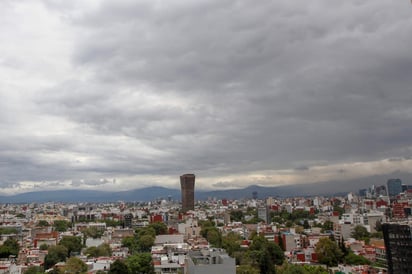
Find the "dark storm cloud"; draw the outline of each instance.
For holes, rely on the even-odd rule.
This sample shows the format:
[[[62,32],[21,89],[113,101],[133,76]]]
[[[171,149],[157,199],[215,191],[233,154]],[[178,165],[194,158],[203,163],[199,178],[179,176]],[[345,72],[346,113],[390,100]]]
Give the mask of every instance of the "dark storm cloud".
[[[333,165],[334,172],[350,174],[352,169],[338,165],[400,158],[407,161],[411,156],[412,97],[409,90],[412,85],[412,57],[410,53],[412,22],[409,3],[378,1],[348,1],[335,3],[323,0],[302,3],[277,1],[115,1],[97,1],[86,4],[81,1],[44,1],[44,8],[63,25],[55,30],[66,30],[70,38],[70,56],[62,62],[69,67],[67,75],[39,89],[20,110],[28,116],[0,117],[14,133],[15,124],[24,126],[31,112],[47,121],[32,127],[37,134],[6,134],[0,144],[0,149],[10,148],[2,159],[5,180],[70,181],[72,186],[100,184],[102,178],[119,178],[140,175],[157,183],[153,176],[173,176],[189,171],[210,179],[210,186],[225,187],[247,182],[241,175],[289,170],[302,174],[320,171],[314,167]],[[8,71],[11,63],[23,67],[22,61],[14,56],[5,56],[0,63]],[[25,167],[25,173],[10,172],[10,167]],[[276,183],[277,177],[263,176],[263,181]],[[239,180],[225,180],[233,174]],[[3,108],[14,110],[7,102]],[[60,130],[52,130],[56,123]]]
[[[386,116],[392,109],[408,107],[412,99],[408,94],[412,67],[408,43],[398,43],[411,27],[411,22],[400,6],[390,5],[388,12],[381,11],[384,4],[364,3],[351,3],[335,6],[322,1],[297,5],[266,2],[257,5],[253,2],[210,1],[168,6],[126,4],[122,7],[113,8],[112,4],[103,4],[94,12],[76,20],[90,31],[79,43],[75,58],[77,64],[92,69],[97,80],[129,86],[143,83],[159,94],[169,91],[189,98],[189,109],[173,110],[164,116],[175,120],[170,130],[180,134],[179,121],[183,121],[186,132],[191,138],[211,132],[218,143],[226,148],[222,156],[234,161],[247,155],[253,160],[264,162],[270,160],[267,165],[286,166],[297,159],[304,161],[320,158],[328,160],[368,160],[397,153],[398,145],[407,146],[410,142],[403,132],[407,121],[399,121]],[[138,121],[137,117],[122,118],[120,113],[113,125],[121,125],[126,121]],[[155,120],[136,109],[136,116],[143,115],[143,121],[151,123]],[[150,132],[148,138],[159,136],[159,132]],[[211,155],[202,158],[211,158],[220,152],[213,151]],[[395,25],[402,23],[404,27],[394,30]],[[400,139],[392,145],[387,139]],[[208,105],[211,113],[204,111]],[[174,133],[167,131],[168,137]]]

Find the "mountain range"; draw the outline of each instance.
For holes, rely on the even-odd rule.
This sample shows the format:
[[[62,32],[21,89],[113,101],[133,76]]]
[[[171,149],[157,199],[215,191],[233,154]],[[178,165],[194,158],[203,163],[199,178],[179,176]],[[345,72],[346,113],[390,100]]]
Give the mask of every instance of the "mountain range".
[[[352,180],[342,181],[333,181],[318,183],[299,184],[282,186],[260,186],[254,185],[238,189],[230,189],[207,191],[197,190],[195,193],[195,200],[205,200],[209,198],[225,199],[233,199],[252,198],[253,192],[257,192],[258,198],[275,197],[314,196],[344,194],[351,192],[357,193],[359,189],[370,187],[372,185],[386,185],[388,178],[401,178],[404,183],[408,184],[412,179],[412,174],[396,172],[386,175],[379,175]],[[165,199],[180,200],[180,190],[177,189],[154,186],[145,188],[116,192],[112,192],[88,190],[61,190],[30,192],[7,196],[0,196],[0,203],[20,203],[43,202],[107,202],[126,201],[124,202],[138,201],[145,202],[160,199]]]

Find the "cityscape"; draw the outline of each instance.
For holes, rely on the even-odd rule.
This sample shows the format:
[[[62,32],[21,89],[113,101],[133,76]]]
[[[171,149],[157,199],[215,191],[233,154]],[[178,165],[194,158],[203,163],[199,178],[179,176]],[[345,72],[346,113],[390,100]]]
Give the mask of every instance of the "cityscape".
[[[164,196],[150,202],[64,203],[53,201],[42,203],[10,203],[1,205],[0,230],[1,234],[0,265],[1,273],[181,273],[301,273],[409,273],[412,268],[411,256],[412,248],[412,212],[411,208],[412,186],[404,184],[401,179],[388,179],[386,184],[376,185],[340,196],[273,197],[254,191],[242,199],[233,200],[210,197],[205,200],[197,200],[195,196],[195,174],[180,175],[181,195],[180,202]]]
[[[0,274],[204,274],[404,274],[412,273],[412,34],[412,5],[410,0],[281,1],[225,0],[23,0],[0,0]]]

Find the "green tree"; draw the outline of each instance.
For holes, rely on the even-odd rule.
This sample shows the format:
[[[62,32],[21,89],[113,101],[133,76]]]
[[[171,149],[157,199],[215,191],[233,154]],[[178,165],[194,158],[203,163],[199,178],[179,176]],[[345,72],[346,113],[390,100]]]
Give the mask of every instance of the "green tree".
[[[322,226],[321,232],[329,231],[333,231],[333,222],[329,221],[325,221]]]
[[[138,236],[137,242],[138,248],[140,252],[149,252],[154,243],[155,239],[156,238],[151,235],[143,235],[139,237]]]
[[[206,238],[207,240],[212,246],[217,247],[221,247],[222,243],[222,237],[220,232],[217,228],[213,227],[213,228],[207,230]]]
[[[95,248],[94,246],[87,248],[84,252],[89,258],[93,258],[105,256],[111,256],[112,252],[112,251],[109,244],[105,243],[104,243]]]
[[[281,232],[279,231],[277,236],[278,238],[278,244],[282,251],[285,251],[284,243],[283,242],[283,238]]]
[[[293,264],[286,263],[279,268],[278,267],[277,274],[308,274],[302,266]]]
[[[67,230],[71,225],[71,223],[67,221],[63,220],[56,220],[55,222],[54,220],[53,226],[55,231],[63,232],[67,231]]]
[[[0,246],[0,258],[7,258],[11,255],[17,256],[19,252],[20,248],[18,241],[15,239],[9,238],[2,244],[4,245]]]
[[[268,242],[266,247],[269,253],[271,260],[277,265],[282,265],[284,261],[284,253],[280,246],[273,242]]]
[[[149,227],[152,228],[155,230],[155,234],[158,235],[167,234],[168,232],[168,228],[166,224],[162,222],[156,222],[149,224],[148,228]]]
[[[136,229],[136,235],[140,236],[145,235],[150,235],[154,237],[156,236],[156,232],[154,228],[149,226],[142,228],[140,228]]]
[[[309,229],[310,227],[308,220],[305,219],[303,223],[303,228],[305,229]]]
[[[317,244],[315,250],[316,253],[318,257],[318,261],[323,264],[325,264],[328,266],[336,266],[341,260],[343,256],[342,252],[339,248],[335,242],[328,238],[321,238]]]
[[[48,253],[45,257],[44,262],[44,266],[46,270],[52,267],[57,263],[59,262],[63,262],[66,260],[68,253],[67,249],[65,246],[59,245],[55,245],[57,246],[50,246],[48,249]]]
[[[242,264],[247,263],[248,259],[251,265],[260,269],[260,273],[275,273],[275,264],[282,264],[284,259],[283,251],[281,249],[277,244],[273,243],[269,243],[267,239],[264,236],[256,235],[252,239],[252,243],[249,247],[249,249],[244,255],[247,259],[242,259]]]
[[[307,272],[309,274],[327,274],[329,273],[327,269],[326,269],[321,266],[308,265],[304,265],[303,267]]]
[[[234,210],[230,212],[230,218],[233,222],[234,221],[238,222],[243,220],[244,219],[244,215],[242,211],[240,210]]]
[[[264,222],[264,220],[260,218],[259,219],[257,215],[253,216],[250,220],[244,221],[242,222],[245,224],[257,224],[261,222]]]
[[[37,224],[37,226],[42,227],[46,227],[51,225],[45,220],[39,220]]]
[[[345,263],[351,265],[370,265],[371,263],[369,260],[362,256],[354,254],[353,252],[349,252],[347,256],[345,256]]]
[[[278,269],[277,274],[326,274],[330,273],[327,270],[320,266],[306,265],[298,265],[286,263],[279,268]]]
[[[73,252],[80,252],[82,247],[83,247],[81,240],[81,238],[76,236],[62,236],[64,237],[60,240],[59,244],[65,246],[67,249],[67,256],[70,257]]]
[[[111,220],[106,220],[102,221],[107,224],[105,225],[108,227],[116,227],[122,225],[121,221]]]
[[[341,238],[338,244],[339,247],[342,252],[343,256],[344,256],[348,255],[348,251],[349,252],[345,245],[343,238]]]
[[[260,274],[260,273],[259,269],[257,269],[249,265],[241,265],[236,268],[236,274]]]
[[[376,220],[375,226],[375,230],[378,232],[382,232],[382,223],[379,219],[377,222]]]
[[[217,247],[221,247],[222,243],[222,237],[221,233],[218,228],[213,225],[211,224],[213,223],[203,223],[201,227],[202,227],[200,233],[202,236],[203,237],[207,239],[207,240],[212,246]]]
[[[129,272],[129,270],[126,264],[126,263],[121,260],[117,259],[119,260],[114,261],[110,266],[110,270],[109,270],[108,274],[128,274]]]
[[[103,231],[99,229],[98,228],[93,226],[94,227],[90,227],[83,230],[83,234],[87,237],[93,238],[94,239],[101,238],[102,234],[103,236]]]
[[[271,259],[269,252],[265,249],[261,250],[252,250],[248,252],[248,256],[255,259],[252,261],[252,265],[258,267],[260,271],[260,273],[275,274],[275,267],[273,262]]]
[[[16,234],[18,233],[17,229],[13,228],[0,228],[0,235],[11,234]]]
[[[44,272],[42,268],[38,266],[31,266],[29,267],[28,267],[26,271],[25,270],[24,274],[43,274]]]
[[[214,227],[215,225],[215,223],[213,221],[209,220],[199,220],[199,222],[198,223],[201,228],[210,227]]]
[[[233,254],[234,259],[235,257],[235,264],[238,265],[251,265],[252,259],[245,256],[246,252],[245,248],[240,251],[235,251]]]
[[[367,243],[369,243],[370,235],[370,234],[365,227],[361,225],[356,225],[358,226],[355,226],[351,234],[351,237],[355,238],[357,240],[363,240]]]
[[[295,224],[290,220],[289,220],[285,222],[285,226],[289,228],[293,226]]]
[[[284,222],[284,220],[279,216],[275,216],[271,218],[272,222],[280,224],[283,224]]]
[[[87,265],[80,259],[76,257],[72,257],[67,260],[65,265],[63,269],[64,273],[77,273],[82,274],[87,273],[88,269]]]
[[[152,258],[150,253],[138,253],[128,257],[126,260],[126,265],[128,266],[129,272],[131,274],[142,274],[140,273],[149,274],[153,274],[154,272],[154,267],[152,263]]]
[[[371,233],[370,236],[372,238],[376,238],[383,239],[383,233],[382,231],[378,231],[378,232]]]
[[[63,274],[61,269],[60,269],[56,267],[55,267],[51,269],[46,273],[49,274]]]
[[[49,247],[50,246],[45,243],[44,243],[40,245],[39,248],[41,250],[48,250]]]
[[[239,251],[240,251],[241,247],[240,244],[242,239],[241,236],[233,232],[231,232],[226,235],[227,236],[222,237],[222,247],[225,249],[229,256],[233,257],[234,252]]]
[[[133,236],[129,236],[122,239],[122,246],[128,248],[130,253],[132,254],[138,251],[139,246],[138,245],[137,237]]]

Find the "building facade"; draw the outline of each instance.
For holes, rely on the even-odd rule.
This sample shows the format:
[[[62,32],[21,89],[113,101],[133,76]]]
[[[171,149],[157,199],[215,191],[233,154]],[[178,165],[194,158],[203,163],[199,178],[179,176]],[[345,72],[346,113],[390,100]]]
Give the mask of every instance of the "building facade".
[[[190,210],[194,210],[194,195],[195,175],[193,174],[185,174],[181,176],[180,177],[181,190],[182,206],[182,212],[186,212]]]
[[[387,181],[387,185],[388,195],[391,197],[393,197],[397,195],[402,192],[402,181],[399,179],[390,179]]]
[[[383,234],[384,238],[387,260],[388,270],[389,274],[406,273],[412,273],[412,223],[386,223],[382,225]]]

